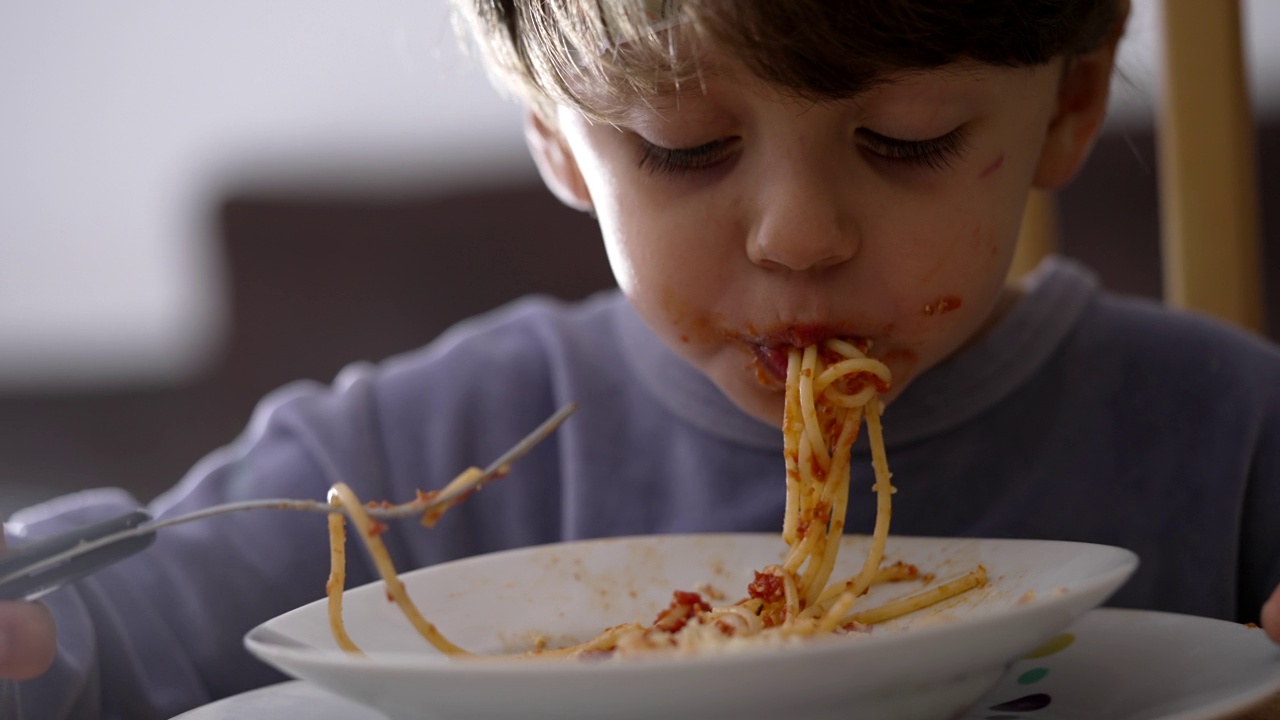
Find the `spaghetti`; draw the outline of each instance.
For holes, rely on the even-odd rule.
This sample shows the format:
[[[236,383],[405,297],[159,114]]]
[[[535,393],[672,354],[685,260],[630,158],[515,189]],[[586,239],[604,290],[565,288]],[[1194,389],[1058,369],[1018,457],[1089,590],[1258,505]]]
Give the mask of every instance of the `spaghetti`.
[[[868,344],[832,339],[822,344],[789,350],[783,425],[786,472],[786,500],[782,536],[789,549],[781,563],[757,571],[744,599],[729,606],[712,607],[699,593],[676,591],[669,606],[651,624],[633,623],[616,626],[582,644],[554,650],[537,650],[529,654],[536,657],[624,656],[661,650],[695,652],[752,642],[784,642],[816,635],[853,632],[922,609],[986,584],[986,569],[980,566],[961,577],[870,609],[855,608],[860,598],[876,583],[931,579],[912,565],[883,563],[892,512],[892,487],[881,426],[882,403],[878,397],[889,389],[892,374],[884,363],[868,356]],[[850,489],[850,450],[865,422],[871,451],[877,509],[870,547],[857,575],[831,581],[843,534]],[[340,484],[332,489],[329,502],[342,507],[367,546],[389,595],[418,631],[435,649],[452,656],[471,654],[445,638],[416,608],[404,588],[379,536],[383,527],[371,518],[350,488]],[[349,652],[360,652],[347,634],[341,617],[345,566],[344,516],[335,514],[330,517],[331,573],[327,588],[330,627],[339,646]],[[479,471],[473,467],[458,477],[442,493]],[[444,508],[422,520],[432,526]]]

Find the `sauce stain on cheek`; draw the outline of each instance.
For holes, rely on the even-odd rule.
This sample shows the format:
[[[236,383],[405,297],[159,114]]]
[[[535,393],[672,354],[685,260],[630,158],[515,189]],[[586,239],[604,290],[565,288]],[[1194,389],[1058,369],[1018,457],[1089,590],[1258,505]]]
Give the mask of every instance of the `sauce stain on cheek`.
[[[669,288],[665,288],[661,296],[662,311],[675,329],[679,331],[678,339],[681,344],[704,344],[718,338],[717,322],[721,319],[712,315],[697,312],[690,308],[689,303],[681,298],[678,294]]]
[[[909,365],[915,365],[918,361],[918,356],[915,350],[907,348],[895,348],[888,351],[880,358],[882,362]]]
[[[1002,153],[990,164],[979,173],[978,179],[984,179],[990,176],[1001,168],[1005,161],[1005,155]]]
[[[927,316],[936,315],[942,315],[954,311],[962,306],[962,297],[951,295],[941,297],[934,301],[924,305],[922,309],[922,313]]]

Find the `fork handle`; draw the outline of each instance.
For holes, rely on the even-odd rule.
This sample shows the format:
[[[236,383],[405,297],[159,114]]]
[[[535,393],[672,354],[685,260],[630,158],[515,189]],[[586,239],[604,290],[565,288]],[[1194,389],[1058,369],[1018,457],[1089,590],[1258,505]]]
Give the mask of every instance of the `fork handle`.
[[[0,578],[10,577],[7,581],[0,582],[0,600],[32,600],[144,549],[154,542],[154,531],[131,535],[72,557],[56,565],[25,574],[22,570],[46,558],[73,550],[76,546],[135,528],[150,519],[150,515],[141,510],[68,531],[19,548],[13,552],[0,558]]]

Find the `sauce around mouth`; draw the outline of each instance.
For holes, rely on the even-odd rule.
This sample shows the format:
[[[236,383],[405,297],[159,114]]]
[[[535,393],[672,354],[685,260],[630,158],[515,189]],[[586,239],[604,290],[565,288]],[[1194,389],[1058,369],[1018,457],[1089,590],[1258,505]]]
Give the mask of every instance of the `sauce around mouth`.
[[[767,346],[752,344],[751,348],[755,361],[757,372],[757,376],[761,383],[769,387],[781,388],[785,385],[788,359],[788,348],[784,346]]]

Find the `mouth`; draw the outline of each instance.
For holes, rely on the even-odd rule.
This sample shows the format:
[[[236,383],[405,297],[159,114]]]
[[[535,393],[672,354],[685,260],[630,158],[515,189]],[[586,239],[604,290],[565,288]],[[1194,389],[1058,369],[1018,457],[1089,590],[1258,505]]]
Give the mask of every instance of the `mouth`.
[[[757,378],[766,387],[780,389],[785,387],[790,350],[820,343],[829,339],[838,338],[851,342],[863,348],[869,343],[866,339],[831,327],[812,324],[802,324],[791,326],[759,336],[744,339],[752,354]]]
[[[780,388],[785,386],[787,366],[789,361],[789,346],[767,346],[753,343],[749,345],[753,355],[757,378],[765,387]]]

